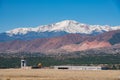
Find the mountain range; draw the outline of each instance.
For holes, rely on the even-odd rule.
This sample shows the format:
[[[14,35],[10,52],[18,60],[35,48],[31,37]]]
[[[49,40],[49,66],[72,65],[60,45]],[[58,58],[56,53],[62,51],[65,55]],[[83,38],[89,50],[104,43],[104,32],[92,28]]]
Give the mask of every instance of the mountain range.
[[[0,33],[0,52],[3,53],[9,53],[28,52],[32,52],[30,53],[38,52],[47,53],[45,54],[54,53],[66,53],[78,51],[96,50],[105,52],[107,49],[109,53],[109,50],[115,51],[118,53],[120,53],[120,26],[116,26],[112,27],[107,25],[103,26],[97,25],[90,25],[81,23],[71,20],[64,20],[66,21],[59,22],[54,24],[48,25],[39,26],[35,28],[17,28],[9,31],[3,32],[5,33]]]
[[[112,26],[104,25],[105,26],[97,25],[91,25],[80,23],[76,21],[72,20],[67,20],[63,21],[56,23],[48,25],[39,26],[34,28],[18,28],[11,30],[5,32],[0,34],[0,42],[15,40],[30,40],[38,38],[51,38],[61,36],[72,33],[74,34],[76,33],[86,35],[95,35],[110,31],[115,30],[116,30],[120,29],[120,27],[118,26],[110,27]]]

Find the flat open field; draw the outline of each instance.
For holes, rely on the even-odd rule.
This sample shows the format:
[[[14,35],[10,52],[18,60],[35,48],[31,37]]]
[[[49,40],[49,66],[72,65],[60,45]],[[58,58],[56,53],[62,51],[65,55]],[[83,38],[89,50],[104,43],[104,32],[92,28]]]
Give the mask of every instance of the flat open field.
[[[93,71],[77,70],[62,70],[46,69],[0,69],[0,80],[120,80],[120,71],[118,70],[114,71],[116,70],[106,70],[102,71],[104,70],[99,71],[95,70],[97,71]]]

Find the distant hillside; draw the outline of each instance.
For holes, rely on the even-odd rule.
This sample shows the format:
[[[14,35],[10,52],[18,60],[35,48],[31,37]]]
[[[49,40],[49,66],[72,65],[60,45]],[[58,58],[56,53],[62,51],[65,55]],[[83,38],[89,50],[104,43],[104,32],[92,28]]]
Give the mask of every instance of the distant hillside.
[[[120,33],[117,33],[113,35],[111,39],[109,39],[109,41],[112,45],[120,43]]]
[[[59,37],[51,38],[36,39],[32,40],[24,40],[26,41],[17,40],[5,42],[0,42],[0,52],[12,53],[23,52],[42,52],[47,54],[54,53],[54,54],[59,53],[67,53],[77,51],[81,51],[93,49],[106,48],[110,49],[116,45],[120,43],[119,36],[120,38],[119,33],[120,35],[120,30],[115,30],[117,31],[112,31],[104,33],[94,36],[87,35],[75,34],[70,34]]]

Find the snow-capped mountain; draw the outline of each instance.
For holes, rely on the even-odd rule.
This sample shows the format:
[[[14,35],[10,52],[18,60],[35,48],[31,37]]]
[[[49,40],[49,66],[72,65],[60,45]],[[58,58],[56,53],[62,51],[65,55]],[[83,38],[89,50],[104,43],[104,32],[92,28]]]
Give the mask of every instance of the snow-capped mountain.
[[[18,28],[8,31],[4,33],[0,33],[0,52],[16,52],[14,53],[21,52],[37,52],[50,53],[54,53],[59,52],[57,53],[64,52],[71,52],[85,50],[89,49],[104,48],[106,47],[107,48],[111,47],[111,49],[113,45],[120,44],[120,30],[120,26],[118,26],[112,27],[107,25],[103,26],[99,25],[90,25],[81,23],[71,20],[66,20],[64,21],[53,24],[40,26],[39,26],[35,28]],[[115,49],[119,51],[119,47]]]
[[[89,34],[100,33],[109,31],[114,30],[120,29],[120,27],[111,27],[107,25],[103,26],[99,25],[91,25],[80,23],[76,21],[72,20],[64,20],[66,21],[62,21],[54,24],[47,25],[39,26],[35,28],[18,28],[8,31],[5,32],[9,35],[11,35],[9,36],[20,34],[18,35],[22,34],[22,35],[26,34],[30,32],[40,32],[38,33],[43,32],[59,32],[63,31],[61,32],[72,33],[76,33],[85,34]]]
[[[80,23],[76,21],[72,20],[67,20],[63,21],[56,23],[48,25],[44,25],[33,28],[32,27],[30,28],[18,28],[8,31],[7,31],[4,33],[0,33],[0,42],[15,40],[32,40],[38,38],[48,38],[57,37],[72,33],[74,34],[75,33],[82,34],[91,35],[95,35],[106,32],[114,30],[116,30],[120,29],[120,26],[112,27],[107,25],[103,26],[99,25],[91,25]]]

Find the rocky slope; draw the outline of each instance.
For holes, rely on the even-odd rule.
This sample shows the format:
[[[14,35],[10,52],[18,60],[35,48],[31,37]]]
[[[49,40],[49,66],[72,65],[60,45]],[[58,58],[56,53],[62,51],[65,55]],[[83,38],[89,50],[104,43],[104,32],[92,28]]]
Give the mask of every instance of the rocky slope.
[[[115,30],[117,31],[112,31],[100,34],[95,36],[91,36],[78,34],[69,34],[64,36],[52,38],[37,39],[24,41],[18,40],[11,41],[7,42],[0,42],[0,52],[8,52],[6,53],[11,52],[15,53],[18,52],[41,52],[49,54],[50,53],[63,53],[77,51],[87,50],[91,49],[106,48],[112,49],[113,48],[117,48],[117,46],[119,47],[119,45],[116,44],[118,44],[120,43],[120,38],[119,33],[120,35],[120,30]],[[116,41],[115,39],[116,39],[118,40]],[[118,37],[116,38],[114,37]],[[114,45],[118,45],[116,46]],[[113,47],[114,46],[116,47]]]

